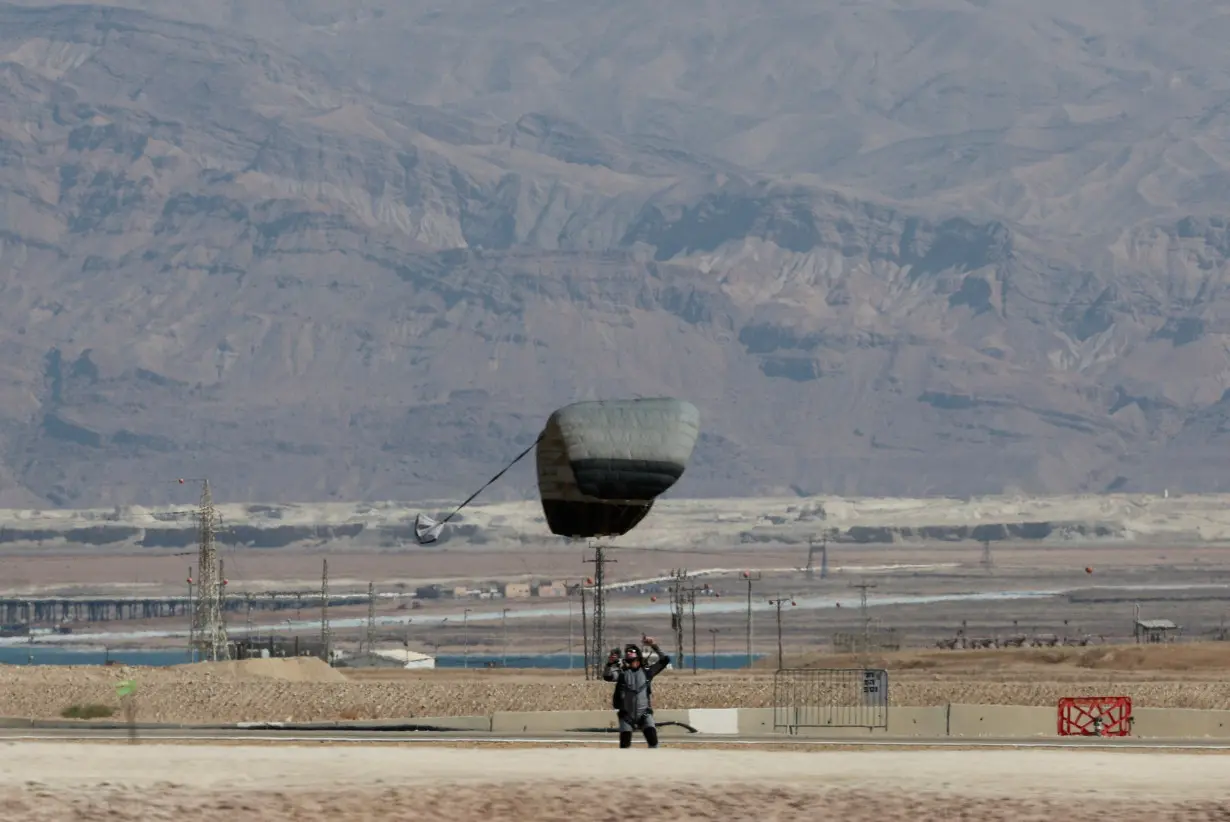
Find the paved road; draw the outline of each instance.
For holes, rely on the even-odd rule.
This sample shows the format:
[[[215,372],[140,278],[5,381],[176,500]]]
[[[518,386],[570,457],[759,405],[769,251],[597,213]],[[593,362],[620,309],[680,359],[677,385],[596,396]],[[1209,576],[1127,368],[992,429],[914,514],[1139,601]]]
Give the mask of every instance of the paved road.
[[[326,744],[387,743],[531,744],[548,746],[566,744],[616,744],[616,737],[611,733],[501,734],[478,732],[433,732],[350,730],[344,729],[320,730],[237,730],[233,727],[193,728],[148,727],[138,729],[138,738],[149,741],[310,742]],[[669,735],[663,734],[663,744],[673,746],[716,745],[740,746],[787,745],[801,748],[850,747],[866,748],[889,747],[924,747],[1049,748],[1230,751],[1230,741],[1213,739],[1167,740],[1123,738],[1064,738],[1032,740],[992,738],[950,738],[869,739],[807,738],[784,736]],[[0,741],[81,741],[124,740],[128,738],[128,730],[113,727],[0,728]]]

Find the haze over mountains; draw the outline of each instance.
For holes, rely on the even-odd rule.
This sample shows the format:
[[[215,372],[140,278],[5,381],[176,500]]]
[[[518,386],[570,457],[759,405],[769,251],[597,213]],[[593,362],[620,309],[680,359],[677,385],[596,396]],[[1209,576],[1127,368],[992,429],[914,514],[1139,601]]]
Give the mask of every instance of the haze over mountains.
[[[88,3],[0,2],[0,504],[76,507],[183,499],[174,476],[210,476],[220,500],[438,499],[468,492],[529,443],[552,408],[577,399],[670,393],[697,403],[706,432],[675,496],[1227,490],[1230,209],[1230,9],[1208,0],[1165,5],[1145,0],[872,0],[821,4],[799,0],[423,2],[412,0],[128,0]],[[484,499],[532,497],[528,465]]]

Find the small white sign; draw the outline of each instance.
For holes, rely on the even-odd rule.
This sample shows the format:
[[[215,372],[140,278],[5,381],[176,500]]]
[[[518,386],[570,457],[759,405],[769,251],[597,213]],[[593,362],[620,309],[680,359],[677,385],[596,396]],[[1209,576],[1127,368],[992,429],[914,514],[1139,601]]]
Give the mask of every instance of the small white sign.
[[[862,690],[864,704],[885,704],[887,700],[887,672],[882,670],[864,670],[863,675],[863,685]]]

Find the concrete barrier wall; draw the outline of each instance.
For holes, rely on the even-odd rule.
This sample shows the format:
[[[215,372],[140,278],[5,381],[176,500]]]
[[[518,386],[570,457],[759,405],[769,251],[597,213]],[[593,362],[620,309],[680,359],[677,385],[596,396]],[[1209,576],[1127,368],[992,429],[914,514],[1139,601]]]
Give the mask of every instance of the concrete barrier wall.
[[[894,706],[888,710],[888,728],[815,727],[794,729],[798,737],[849,738],[926,738],[959,737],[1028,738],[1057,737],[1057,707],[953,704],[948,706],[926,707]],[[615,729],[617,721],[613,710],[596,711],[530,712],[502,712],[487,716],[413,718],[416,724],[501,733],[561,733],[581,729]],[[1132,736],[1147,738],[1230,738],[1230,711],[1135,708]],[[682,722],[704,735],[784,735],[787,730],[774,728],[775,711],[771,708],[656,710],[657,723]],[[683,728],[667,726],[661,732],[664,736],[691,733]]]
[[[473,716],[416,717],[405,720],[391,720],[385,723],[391,725],[411,724],[467,731],[492,731],[492,717],[488,715],[475,715]]]
[[[1057,738],[1057,707],[952,704],[947,706],[927,707],[894,706],[889,709],[887,729],[824,727],[794,729],[794,736],[831,739],[980,737],[1003,738]],[[613,710],[589,711],[499,712],[492,715],[425,717],[378,721],[337,722],[337,727],[412,724],[462,731],[479,731],[510,734],[531,733],[556,734],[595,729],[614,731],[618,724]],[[1134,708],[1131,736],[1140,738],[1195,739],[1209,738],[1230,739],[1230,711],[1216,710]],[[787,728],[774,728],[775,712],[773,708],[742,708],[738,709],[671,709],[654,711],[658,723],[679,722],[706,736],[786,736]],[[0,717],[0,728],[73,727],[106,725],[97,721],[39,720]],[[663,736],[692,735],[688,728],[666,725],[660,729]]]
[[[933,737],[946,735],[947,712],[945,707],[890,707],[887,728],[855,728],[824,726],[814,727],[801,727],[793,730],[794,734],[800,736],[820,736],[832,738],[885,737]],[[775,712],[772,708],[739,709],[738,730],[740,734],[760,734],[785,733],[786,729],[774,730]]]
[[[1057,738],[1057,707],[952,704],[948,706],[924,707],[894,706],[888,710],[888,728],[811,727],[793,729],[797,737],[844,739],[871,738],[931,738],[956,737],[1025,738]],[[1230,711],[1135,708],[1132,736],[1158,738],[1230,738]],[[771,708],[660,710],[654,712],[658,722],[679,721],[706,735],[784,735],[788,729],[774,727],[775,711]],[[583,728],[616,729],[614,711],[498,713],[490,717],[490,730],[499,733],[560,733]],[[415,720],[447,727],[486,730],[481,717],[465,718],[471,725],[459,726],[455,719],[445,718]],[[689,732],[682,728],[663,727],[663,736]]]
[[[1133,719],[1132,736],[1150,738],[1230,738],[1230,711],[1218,710],[1133,708]]]
[[[951,704],[948,708],[948,735],[955,737],[1057,737],[1058,707],[1049,707]]]
[[[497,733],[560,733],[582,729],[598,729],[614,731],[618,726],[616,714],[613,710],[597,711],[497,712],[491,716],[490,731]],[[688,710],[654,710],[655,723],[679,722],[690,725]],[[689,733],[686,729],[675,726],[662,727],[660,734]]]
[[[729,709],[691,709],[687,711],[688,717],[687,722],[697,733],[728,735],[736,735],[740,733],[740,709]]]

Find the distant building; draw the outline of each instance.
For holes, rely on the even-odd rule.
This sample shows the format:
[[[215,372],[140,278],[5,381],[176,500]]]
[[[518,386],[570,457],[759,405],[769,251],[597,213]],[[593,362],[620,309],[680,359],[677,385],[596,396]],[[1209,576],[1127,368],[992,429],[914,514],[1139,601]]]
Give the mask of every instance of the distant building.
[[[504,587],[503,593],[505,598],[529,598],[531,591],[529,583],[507,583]]]
[[[560,598],[566,596],[567,592],[565,586],[558,586],[547,584],[537,586],[536,595],[541,598]]]
[[[428,585],[415,588],[415,597],[418,599],[436,599],[441,597],[445,594],[442,586],[438,585]]]
[[[1170,620],[1160,619],[1142,620],[1138,619],[1135,623],[1134,636],[1137,644],[1155,644],[1171,642],[1176,638],[1180,630],[1178,625]]]

